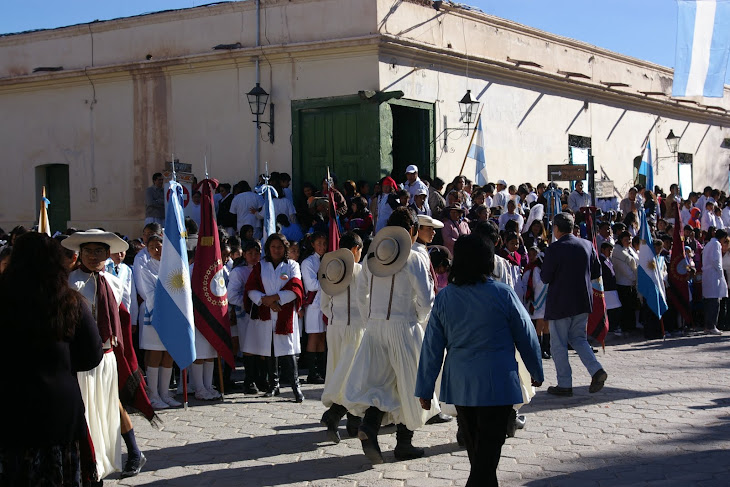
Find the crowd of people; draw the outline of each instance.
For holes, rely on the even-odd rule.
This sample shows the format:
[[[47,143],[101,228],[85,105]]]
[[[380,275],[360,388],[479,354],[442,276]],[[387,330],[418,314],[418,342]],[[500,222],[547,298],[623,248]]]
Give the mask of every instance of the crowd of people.
[[[252,188],[247,181],[220,184],[214,198],[234,352],[246,372],[240,385],[231,380],[231,367],[221,365],[222,382],[214,375],[218,353],[198,330],[195,334],[196,361],[189,367],[189,391],[202,401],[220,400],[222,390],[279,397],[282,385],[291,386],[295,402],[305,401],[298,370],[306,367],[308,384],[324,384],[322,423],[331,442],[340,442],[339,424],[345,416],[348,436],[360,438],[364,454],[374,464],[384,462],[377,436],[382,424],[396,424],[395,458],[405,460],[425,455],[412,443],[413,431],[428,424],[458,419],[457,441],[468,449],[472,470],[467,486],[497,485],[496,471],[502,444],[526,421],[519,411],[543,382],[542,360],[554,359],[558,382],[547,393],[570,397],[574,390],[567,349],[575,349],[590,376],[589,393],[599,392],[608,378],[585,332],[599,288],[606,311],[598,323],[615,336],[640,333],[648,339],[678,336],[700,329],[716,336],[728,327],[726,270],[730,269],[730,198],[709,187],[682,200],[676,184],[665,194],[658,188],[632,187],[624,199],[601,199],[595,206],[579,181],[571,192],[552,183],[509,185],[503,179],[480,187],[461,175],[448,184],[439,178],[420,177],[416,166],[408,166],[405,174],[371,183],[323,178],[319,187],[306,182],[295,199],[288,173],[271,173]],[[72,228],[51,238],[20,226],[0,236],[0,300],[11,339],[3,341],[3,359],[8,367],[30,352],[47,356],[13,377],[27,406],[0,445],[0,480],[15,485],[97,485],[112,472],[121,471],[123,477],[137,475],[147,460],[136,444],[129,411],[139,412],[154,423],[157,411],[181,406],[182,379],[175,372],[174,359],[152,325],[164,238],[165,203],[162,174],[156,173],[146,193],[146,220],[140,239],[97,229],[82,231]],[[647,238],[667,310],[659,315],[638,289]],[[194,265],[200,221],[200,195],[196,190],[191,204],[198,207],[186,220],[188,261]],[[265,236],[264,184],[270,188],[277,232]],[[30,423],[38,434],[19,434]],[[121,466],[122,439],[129,453]],[[49,415],[49,404],[63,404]],[[144,371],[136,361],[144,354]],[[681,292],[672,273],[684,284]]]

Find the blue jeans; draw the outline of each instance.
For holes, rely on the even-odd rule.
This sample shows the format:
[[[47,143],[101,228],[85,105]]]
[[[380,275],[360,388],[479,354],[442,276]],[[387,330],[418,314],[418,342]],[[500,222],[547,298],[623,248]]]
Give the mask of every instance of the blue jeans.
[[[572,371],[569,361],[567,347],[569,343],[578,354],[582,362],[592,377],[597,372],[602,368],[588,342],[586,328],[589,314],[585,313],[557,320],[549,320],[551,352],[557,375],[558,387],[572,388]]]

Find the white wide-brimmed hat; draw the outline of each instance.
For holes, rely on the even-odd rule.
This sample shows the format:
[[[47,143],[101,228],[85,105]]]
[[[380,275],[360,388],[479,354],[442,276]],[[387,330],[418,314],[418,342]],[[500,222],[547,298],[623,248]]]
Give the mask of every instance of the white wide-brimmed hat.
[[[444,224],[440,221],[435,219],[430,216],[426,215],[418,215],[417,218],[418,218],[419,226],[429,226],[435,229],[439,229],[444,227]]]
[[[409,256],[412,244],[411,236],[403,227],[393,226],[386,226],[377,233],[369,248],[369,252],[367,258],[367,265],[373,275],[379,277],[388,277],[396,273],[404,267]]]
[[[129,244],[120,238],[115,234],[111,232],[107,232],[97,229],[91,229],[86,231],[76,232],[61,242],[62,246],[72,251],[80,252],[80,246],[89,243],[101,243],[109,246],[111,253],[123,252],[128,250]]]
[[[318,272],[318,276],[321,288],[323,292],[331,296],[335,296],[345,291],[352,281],[354,264],[354,254],[348,249],[340,249],[325,254],[322,258]]]

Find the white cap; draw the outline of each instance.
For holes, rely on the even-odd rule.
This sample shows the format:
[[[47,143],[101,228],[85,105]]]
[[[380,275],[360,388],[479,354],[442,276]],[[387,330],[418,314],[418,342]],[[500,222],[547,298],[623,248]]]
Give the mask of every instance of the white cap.
[[[414,196],[419,195],[424,195],[428,196],[429,194],[427,189],[422,187],[419,187],[415,192]]]
[[[505,180],[501,179],[499,180],[498,180],[496,184],[500,185],[507,186],[507,184]]]
[[[434,219],[430,216],[426,215],[418,215],[417,218],[418,218],[419,226],[429,226],[434,228],[439,229],[444,227],[444,225],[441,221]]]
[[[406,174],[411,173],[418,173],[418,169],[416,165],[409,165],[406,169]]]

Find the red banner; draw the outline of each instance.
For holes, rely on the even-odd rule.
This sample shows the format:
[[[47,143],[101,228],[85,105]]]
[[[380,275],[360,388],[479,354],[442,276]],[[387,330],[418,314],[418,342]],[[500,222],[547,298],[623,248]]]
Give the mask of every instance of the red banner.
[[[679,205],[675,200],[670,203],[675,205],[675,210],[677,217],[675,221],[670,262],[668,273],[668,278],[670,286],[667,289],[667,296],[684,320],[687,325],[693,323],[690,301],[690,296],[688,280],[690,267],[687,263],[684,244],[682,237],[682,229]]]
[[[334,190],[331,185],[327,193],[330,211],[329,217],[328,238],[328,252],[334,251],[339,249],[340,234],[337,216],[337,208],[334,196]]]
[[[609,327],[609,323],[606,313],[606,307],[602,280],[593,280],[593,309],[588,319],[587,328],[587,335],[592,337],[605,347],[605,339],[607,335]],[[596,236],[597,232],[597,227],[595,219],[597,207],[583,207],[579,210],[584,214],[588,240],[590,240],[596,252],[597,256],[601,254],[597,246]]]
[[[200,184],[201,194],[201,217],[191,285],[192,285],[194,316],[195,326],[228,364],[234,369],[235,366],[232,348],[232,343],[228,313],[228,304],[217,224],[214,217],[214,204],[212,196],[213,192],[218,185],[216,180],[205,179]]]

